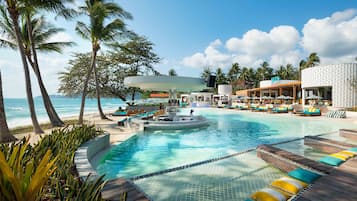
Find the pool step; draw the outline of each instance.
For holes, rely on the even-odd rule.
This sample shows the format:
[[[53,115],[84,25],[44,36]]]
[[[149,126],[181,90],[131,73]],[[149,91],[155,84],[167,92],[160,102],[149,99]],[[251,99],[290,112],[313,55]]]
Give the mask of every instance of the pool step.
[[[130,181],[123,178],[119,178],[117,179],[111,180],[107,182],[102,190],[102,197],[104,200],[117,201],[123,200],[130,201],[150,201],[151,199],[138,187]]]
[[[340,129],[339,131],[339,135],[342,137],[344,137],[350,139],[354,141],[357,141],[357,130],[344,129]]]
[[[270,145],[261,145],[257,147],[257,156],[270,164],[280,169],[285,172],[289,172],[299,167],[302,168],[308,169],[316,172],[320,174],[327,174],[331,172],[333,168],[333,167],[323,164],[318,162],[290,152],[274,147]]]
[[[326,153],[332,154],[333,153],[339,152],[349,148],[356,147],[356,145],[351,144],[339,141],[333,140],[328,139],[315,136],[305,136],[304,139],[304,144],[308,146],[312,147]]]

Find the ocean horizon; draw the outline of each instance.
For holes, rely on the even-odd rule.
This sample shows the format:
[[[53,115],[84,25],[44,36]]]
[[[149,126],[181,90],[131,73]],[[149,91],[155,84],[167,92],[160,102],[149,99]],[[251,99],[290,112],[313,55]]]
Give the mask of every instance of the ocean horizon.
[[[7,121],[9,128],[20,126],[31,125],[32,123],[30,116],[27,100],[26,98],[4,98],[5,110]],[[63,118],[79,115],[81,97],[72,98],[68,97],[50,96],[52,102],[59,116]],[[43,103],[42,96],[34,97],[35,108],[38,120],[41,123],[49,122],[48,116]],[[117,98],[102,98],[101,101],[103,110],[107,112],[110,111],[115,111],[118,107],[127,105],[121,99]],[[94,113],[98,111],[97,106],[97,102],[95,98],[87,98],[85,106],[85,114]]]

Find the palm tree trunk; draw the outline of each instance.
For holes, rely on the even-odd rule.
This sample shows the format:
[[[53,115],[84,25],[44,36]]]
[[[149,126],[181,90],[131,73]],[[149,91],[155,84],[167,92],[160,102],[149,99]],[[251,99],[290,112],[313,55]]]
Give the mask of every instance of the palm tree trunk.
[[[45,108],[51,123],[52,127],[62,126],[64,125],[63,121],[60,119],[57,113],[54,108],[50,98],[44,85],[41,75],[38,63],[37,54],[33,40],[32,27],[30,16],[27,14],[26,18],[27,22],[28,34],[32,52],[33,56],[33,63],[29,54],[28,59],[37,78],[41,93]]]
[[[30,76],[28,65],[26,60],[25,53],[20,33],[18,22],[18,17],[19,15],[14,3],[12,4],[14,5],[9,5],[9,2],[7,1],[8,6],[8,10],[10,14],[11,19],[13,23],[15,33],[21,58],[23,65],[25,78],[26,92],[32,123],[33,124],[34,132],[38,134],[43,132],[38,122],[35,110],[34,101],[32,96],[32,92]]]
[[[2,87],[1,72],[0,75],[0,143],[4,143],[14,141],[17,139],[10,133],[6,119],[6,117],[4,105],[3,98]]]
[[[95,62],[97,51],[93,46],[92,57],[91,65],[87,72],[86,78],[84,83],[82,95],[81,100],[81,104],[79,117],[78,124],[83,124],[83,118],[85,103],[85,99],[87,94],[87,90],[89,79],[90,81],[90,76],[95,66]]]
[[[108,119],[103,112],[101,105],[100,89],[98,77],[97,72],[97,67],[96,69],[95,64],[96,58],[92,59],[94,60],[94,72],[96,88],[97,103],[98,109],[101,119]],[[94,54],[92,55],[96,57],[96,54]]]

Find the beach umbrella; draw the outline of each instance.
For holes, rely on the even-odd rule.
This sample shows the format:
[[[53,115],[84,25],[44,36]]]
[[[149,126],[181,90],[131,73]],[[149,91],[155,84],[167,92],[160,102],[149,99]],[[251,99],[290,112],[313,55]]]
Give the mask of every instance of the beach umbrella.
[[[259,97],[255,96],[251,98],[254,100],[256,100],[261,99]]]
[[[261,98],[261,99],[268,100],[272,100],[273,98],[269,96],[264,96],[262,97]]]
[[[292,100],[294,98],[290,96],[285,96],[285,99],[288,100]]]
[[[287,97],[283,95],[279,95],[281,96],[276,97],[276,99],[283,100],[287,99],[285,98]]]
[[[312,96],[309,96],[305,99],[310,100],[318,100],[322,99],[322,97],[314,95],[310,95]]]

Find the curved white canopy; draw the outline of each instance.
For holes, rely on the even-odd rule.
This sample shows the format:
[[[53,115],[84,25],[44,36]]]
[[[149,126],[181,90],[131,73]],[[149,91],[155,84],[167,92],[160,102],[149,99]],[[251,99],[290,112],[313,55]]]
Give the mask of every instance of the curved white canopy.
[[[185,92],[190,91],[200,91],[207,88],[206,84],[203,79],[199,78],[188,77],[176,76],[133,76],[131,77],[126,77],[124,80],[124,84],[131,87],[137,87],[142,89],[145,90],[168,91],[173,90]]]

